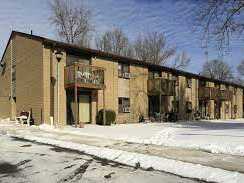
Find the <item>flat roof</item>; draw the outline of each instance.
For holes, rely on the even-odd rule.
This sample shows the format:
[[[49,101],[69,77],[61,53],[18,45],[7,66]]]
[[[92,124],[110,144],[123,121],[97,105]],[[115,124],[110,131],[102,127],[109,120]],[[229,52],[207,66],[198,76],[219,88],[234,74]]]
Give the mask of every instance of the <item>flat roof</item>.
[[[38,40],[43,42],[43,44],[48,45],[55,47],[61,48],[69,52],[74,52],[83,54],[87,54],[93,56],[105,58],[112,60],[113,60],[124,63],[139,65],[144,66],[150,69],[162,71],[169,72],[175,75],[181,75],[183,76],[195,78],[206,81],[213,82],[220,84],[230,85],[244,89],[244,86],[242,85],[227,81],[223,81],[207,77],[197,74],[191,73],[186,71],[175,69],[168,67],[154,64],[140,60],[128,57],[118,55],[111,53],[93,49],[75,45],[66,43],[35,35],[25,33],[17,31],[12,31],[6,47],[1,59],[1,63],[3,58],[6,51],[8,45],[10,41],[13,36],[17,35],[25,37],[32,39]]]

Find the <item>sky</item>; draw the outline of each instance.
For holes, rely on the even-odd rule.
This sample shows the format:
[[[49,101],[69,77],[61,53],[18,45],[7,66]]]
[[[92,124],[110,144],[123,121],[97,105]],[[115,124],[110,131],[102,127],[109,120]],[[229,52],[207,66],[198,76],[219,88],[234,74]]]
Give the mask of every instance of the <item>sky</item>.
[[[200,73],[202,65],[206,60],[205,54],[206,50],[201,47],[201,36],[198,32],[194,31],[193,24],[193,19],[195,15],[194,9],[198,6],[197,0],[84,0],[84,4],[92,11],[92,23],[95,29],[94,35],[98,35],[114,27],[119,27],[128,35],[129,39],[133,41],[140,33],[157,31],[165,34],[168,45],[177,47],[178,53],[185,51],[191,58],[191,63],[186,70],[195,73]],[[53,39],[57,39],[57,35],[54,27],[50,23],[49,16],[50,18],[51,13],[48,2],[50,0],[1,0],[0,13],[0,55],[2,55],[7,43],[9,37],[12,30],[15,30],[28,33],[33,29],[33,34],[47,37]],[[209,60],[213,59],[222,58],[232,66],[234,70],[237,65],[244,57],[243,53],[244,49],[244,39],[236,38],[232,43],[229,53],[221,57],[218,50],[211,44],[208,49]]]

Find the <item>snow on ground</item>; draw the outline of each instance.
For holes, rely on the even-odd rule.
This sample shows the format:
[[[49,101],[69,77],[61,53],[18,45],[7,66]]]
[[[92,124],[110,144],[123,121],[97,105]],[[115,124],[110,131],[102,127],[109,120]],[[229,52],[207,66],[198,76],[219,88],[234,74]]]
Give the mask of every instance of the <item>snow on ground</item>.
[[[74,152],[67,149],[60,148],[46,145],[42,145],[19,139],[14,138],[10,138],[4,135],[0,135],[0,183],[19,182],[29,182],[42,183],[49,182],[47,183],[65,182],[69,183],[74,182],[90,183],[99,182],[117,182],[115,183],[134,182],[146,183],[155,182],[162,182],[163,179],[165,183],[179,182],[190,183],[194,183],[198,181],[188,179],[158,171],[147,171],[140,169],[136,169],[132,167],[124,166],[120,164],[100,159],[81,153]]]
[[[244,178],[244,174],[239,173],[237,172],[233,172],[217,168],[209,167],[197,164],[188,163],[184,162],[155,156],[151,156],[143,154],[128,152],[125,151],[99,147],[82,144],[79,144],[71,142],[57,140],[49,138],[37,137],[36,136],[21,134],[23,135],[13,135],[13,134],[9,136],[35,141],[42,143],[75,150],[91,155],[123,164],[136,167],[140,166],[142,168],[147,169],[151,169],[163,171],[178,175],[189,178],[194,178],[210,182],[231,183],[239,183],[243,182]]]
[[[127,124],[108,126],[89,125],[85,125],[85,128],[76,128],[68,126],[62,129],[53,129],[48,125],[41,125],[40,129],[47,131],[52,131],[69,133],[79,135],[91,136],[121,140],[129,142],[150,144],[159,145],[181,147],[186,148],[197,149],[206,151],[214,153],[223,153],[227,154],[244,156],[244,119],[240,119],[236,120],[222,120],[202,121],[170,123],[152,123],[144,124],[146,123],[134,124]]]

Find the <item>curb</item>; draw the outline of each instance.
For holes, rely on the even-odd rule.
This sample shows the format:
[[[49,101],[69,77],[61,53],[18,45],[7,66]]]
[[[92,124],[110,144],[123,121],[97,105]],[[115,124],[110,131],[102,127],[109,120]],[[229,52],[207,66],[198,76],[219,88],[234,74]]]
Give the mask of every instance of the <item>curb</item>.
[[[99,147],[76,143],[39,137],[28,135],[20,135],[12,134],[7,132],[6,134],[11,137],[19,138],[44,144],[56,146],[82,152],[89,155],[95,156],[99,158],[105,159],[126,165],[134,167],[138,167],[139,166],[144,169],[152,169],[166,172],[177,175],[183,177],[210,182],[233,183],[239,183],[243,182],[244,178],[244,174],[239,173],[225,170],[217,168],[209,167],[198,164],[189,163],[170,159],[142,154],[112,149]]]

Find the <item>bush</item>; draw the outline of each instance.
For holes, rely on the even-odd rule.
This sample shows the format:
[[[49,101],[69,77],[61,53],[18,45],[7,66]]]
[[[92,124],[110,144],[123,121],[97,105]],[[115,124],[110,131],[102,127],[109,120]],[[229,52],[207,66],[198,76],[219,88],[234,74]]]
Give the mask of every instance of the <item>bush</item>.
[[[106,110],[105,114],[106,116],[106,123],[105,125],[110,125],[115,122],[116,116],[116,115],[115,111],[111,110]],[[102,108],[98,113],[96,117],[96,124],[103,125],[104,125],[103,121],[103,114],[104,110]]]

